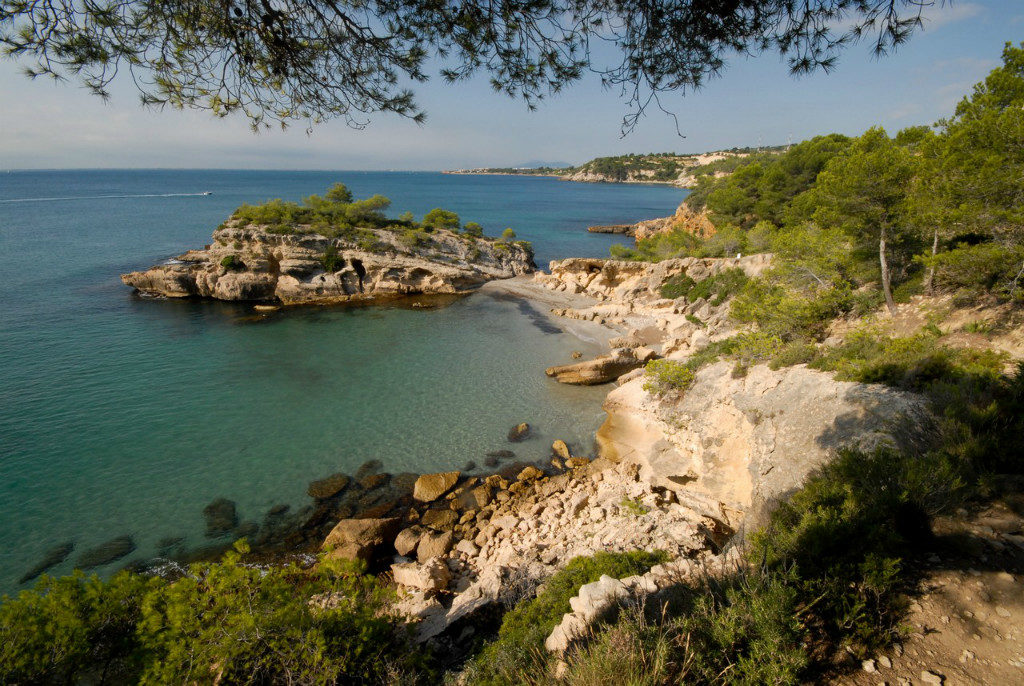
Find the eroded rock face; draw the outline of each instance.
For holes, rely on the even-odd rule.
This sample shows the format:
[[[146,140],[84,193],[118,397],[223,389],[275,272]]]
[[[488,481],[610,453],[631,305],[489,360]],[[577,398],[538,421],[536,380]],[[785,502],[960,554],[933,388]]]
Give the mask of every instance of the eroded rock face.
[[[545,370],[546,375],[562,383],[576,385],[598,385],[613,381],[625,374],[642,366],[655,357],[654,351],[644,347],[615,349],[609,355],[602,355],[592,360],[571,364],[552,367]]]
[[[120,276],[125,284],[145,293],[171,297],[198,297],[243,301],[277,301],[287,304],[369,301],[419,294],[453,294],[467,291],[491,279],[506,278],[534,271],[532,252],[525,245],[462,237],[446,230],[436,230],[424,244],[411,249],[401,242],[399,233],[382,229],[365,229],[374,234],[375,247],[370,251],[353,240],[308,233],[281,235],[252,225],[243,227],[231,226],[214,231],[212,245],[202,250],[192,250],[167,263]],[[323,265],[324,252],[333,247],[338,252],[333,271],[328,272]],[[235,260],[224,267],[224,259]]]
[[[922,439],[922,429],[932,421],[924,399],[917,395],[881,386],[837,381],[830,374],[797,366],[774,371],[763,365],[752,367],[744,378],[733,378],[733,364],[721,362],[700,370],[693,385],[682,395],[655,396],[644,391],[641,377],[612,390],[604,404],[609,416],[597,435],[604,455],[639,466],[641,477],[655,485],[707,498],[709,503],[721,503],[725,520],[736,519],[728,511],[761,513],[768,504],[796,490],[811,471],[823,464],[842,447],[872,448],[884,444],[905,448]]]

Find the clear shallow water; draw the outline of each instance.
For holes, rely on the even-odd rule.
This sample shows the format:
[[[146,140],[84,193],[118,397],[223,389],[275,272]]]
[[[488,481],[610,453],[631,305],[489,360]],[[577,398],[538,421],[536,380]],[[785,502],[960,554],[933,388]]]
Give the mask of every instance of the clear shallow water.
[[[0,591],[14,590],[19,576],[55,544],[74,539],[77,549],[57,573],[67,572],[81,550],[129,532],[140,548],[130,559],[154,555],[156,540],[185,535],[190,546],[203,546],[201,509],[216,496],[237,501],[241,518],[257,520],[274,504],[304,505],[307,482],[335,471],[351,471],[367,459],[380,459],[389,472],[456,468],[505,447],[508,427],[523,420],[536,426],[538,438],[513,447],[522,459],[542,458],[555,437],[589,448],[603,416],[599,406],[606,390],[562,386],[543,377],[543,367],[568,360],[571,351],[597,352],[571,335],[538,326],[522,303],[476,294],[440,310],[303,308],[255,318],[249,306],[210,302],[147,300],[132,296],[117,275],[206,243],[213,228],[240,204],[278,197],[297,199],[343,180],[358,197],[379,192],[393,199],[392,214],[410,210],[419,215],[436,206],[452,209],[494,234],[509,226],[535,245],[538,264],[573,255],[603,256],[616,238],[586,233],[587,224],[627,222],[671,214],[686,192],[664,187],[587,185],[542,178],[477,177],[419,173],[183,171],[87,171],[0,174],[0,266],[5,292],[0,305],[0,550]]]

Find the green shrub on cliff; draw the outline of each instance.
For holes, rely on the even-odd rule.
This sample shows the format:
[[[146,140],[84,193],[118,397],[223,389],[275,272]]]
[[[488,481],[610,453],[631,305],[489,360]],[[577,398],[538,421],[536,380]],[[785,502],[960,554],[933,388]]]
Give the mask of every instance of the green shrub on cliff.
[[[333,273],[339,270],[344,265],[344,259],[340,256],[337,248],[334,244],[330,244],[325,250],[320,259],[321,264],[326,272]]]
[[[466,669],[467,683],[476,686],[525,683],[543,681],[546,674],[548,655],[543,646],[544,640],[561,620],[564,614],[571,611],[569,600],[576,595],[581,586],[598,580],[603,575],[619,578],[644,573],[655,565],[667,561],[667,555],[662,552],[635,551],[624,553],[599,552],[592,556],[575,558],[546,582],[542,590],[536,597],[522,601],[504,616],[497,639],[487,645]]]
[[[240,270],[245,269],[245,265],[237,255],[232,254],[224,257],[220,262],[220,266],[229,270]]]
[[[643,385],[644,390],[655,395],[661,395],[675,391],[684,391],[690,387],[695,379],[695,370],[689,363],[672,360],[660,359],[649,361],[645,367],[645,381]]]
[[[404,624],[384,613],[385,590],[356,566],[325,560],[309,571],[293,566],[258,566],[243,564],[244,543],[240,543],[219,563],[191,565],[186,575],[174,581],[123,572],[106,581],[80,574],[59,579],[44,576],[34,588],[0,604],[0,682],[5,683],[340,683],[379,683],[398,678],[410,683],[429,676],[424,652],[411,649]]]
[[[258,205],[243,204],[232,215],[231,219],[238,228],[251,225],[263,227],[266,231],[277,234],[316,233],[331,238],[340,238],[357,243],[365,250],[381,250],[388,244],[376,240],[370,241],[366,236],[366,229],[381,229],[402,232],[403,237],[414,231],[424,233],[438,229],[458,230],[459,216],[453,212],[437,208],[427,214],[422,224],[417,224],[410,213],[405,213],[396,220],[387,218],[384,213],[392,202],[382,194],[356,200],[345,186],[341,183],[333,185],[324,196],[312,195],[303,199],[302,203],[288,202],[277,199]]]

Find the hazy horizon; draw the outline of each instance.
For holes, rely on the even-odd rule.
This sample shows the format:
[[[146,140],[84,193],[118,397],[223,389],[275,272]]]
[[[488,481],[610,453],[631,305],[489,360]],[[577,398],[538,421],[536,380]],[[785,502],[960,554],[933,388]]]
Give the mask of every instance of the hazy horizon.
[[[867,42],[854,45],[843,55],[835,72],[794,78],[776,55],[732,59],[722,76],[695,94],[663,96],[662,104],[677,115],[684,139],[676,135],[673,119],[653,108],[630,136],[620,138],[620,124],[628,105],[593,79],[583,80],[529,113],[523,103],[492,93],[485,77],[451,85],[436,80],[415,86],[417,98],[429,116],[423,126],[395,116],[375,115],[366,130],[353,130],[338,120],[317,126],[308,137],[301,126],[253,134],[242,117],[219,118],[193,111],[155,111],[139,107],[137,93],[121,79],[106,104],[72,82],[61,84],[23,78],[20,62],[0,60],[0,86],[7,97],[0,111],[0,170],[118,169],[236,169],[366,171],[436,171],[459,168],[517,166],[533,160],[579,164],[595,157],[631,153],[675,151],[693,153],[737,147],[779,145],[833,132],[856,135],[879,123],[892,131],[912,125],[930,124],[951,113],[956,102],[997,65],[1005,41],[1020,42],[1024,28],[1024,6],[992,0],[978,0],[928,8],[924,27],[893,55],[873,60]]]

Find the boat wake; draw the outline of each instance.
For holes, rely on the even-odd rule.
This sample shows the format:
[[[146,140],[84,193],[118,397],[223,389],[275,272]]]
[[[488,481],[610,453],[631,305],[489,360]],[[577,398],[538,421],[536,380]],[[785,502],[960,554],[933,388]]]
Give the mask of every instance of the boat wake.
[[[153,198],[186,197],[199,197],[213,195],[209,190],[204,192],[188,193],[139,194],[100,195],[88,196],[51,197],[29,198],[7,199],[0,199],[0,203],[50,202],[57,201],[91,200],[98,199],[112,199]]]

